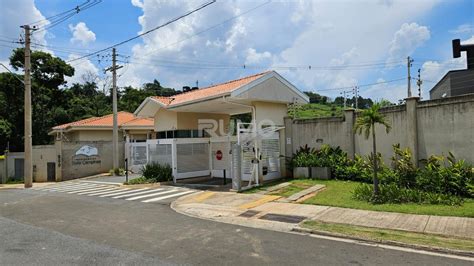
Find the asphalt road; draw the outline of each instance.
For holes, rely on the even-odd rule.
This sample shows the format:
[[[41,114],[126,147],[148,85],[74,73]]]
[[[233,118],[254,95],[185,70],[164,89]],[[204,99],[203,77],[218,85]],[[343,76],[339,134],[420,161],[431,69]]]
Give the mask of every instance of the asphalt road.
[[[348,243],[305,236],[236,226],[197,219],[178,214],[169,208],[169,202],[153,203],[146,203],[42,191],[11,189],[0,191],[0,265],[65,265],[69,264],[92,265],[140,265],[155,264],[230,265],[260,265],[264,264],[283,265],[454,265],[472,265],[472,262],[447,258]]]

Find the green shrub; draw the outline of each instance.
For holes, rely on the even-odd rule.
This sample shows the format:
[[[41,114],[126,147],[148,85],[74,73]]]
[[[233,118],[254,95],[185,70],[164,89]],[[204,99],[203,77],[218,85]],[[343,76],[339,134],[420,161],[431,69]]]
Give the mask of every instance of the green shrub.
[[[401,187],[408,188],[412,188],[416,187],[416,181],[418,169],[412,160],[412,154],[409,148],[401,149],[399,144],[394,144],[393,147],[394,152],[394,156],[391,158],[392,162],[392,168],[395,174],[393,176],[394,180],[389,180],[390,183],[396,183]]]
[[[123,184],[128,185],[143,184],[154,183],[149,181],[151,180],[149,180],[142,176],[142,177],[132,179],[125,183]]]
[[[459,196],[474,197],[473,189],[474,185],[474,177],[472,169],[472,166],[468,165],[464,160],[457,160],[451,152],[445,159],[443,156],[431,156],[425,161],[425,165],[419,172],[416,179],[416,183],[419,189],[430,192],[437,193],[451,194]]]
[[[316,153],[317,153],[316,149],[308,147],[307,143],[305,146],[301,146],[293,156],[290,161],[290,165],[291,169],[295,168],[296,167],[309,167],[314,166],[316,159]]]
[[[142,176],[151,182],[148,183],[158,182],[162,182],[171,181],[173,180],[172,172],[172,168],[167,164],[163,165],[155,163],[151,163],[146,165],[142,167],[141,172]]]
[[[125,169],[121,168],[116,168],[114,169],[110,169],[109,172],[110,175],[120,176],[124,176],[125,174]]]
[[[454,195],[437,193],[427,192],[415,189],[399,188],[396,184],[393,183],[389,184],[380,184],[380,192],[376,199],[374,197],[373,190],[373,186],[366,184],[361,184],[354,189],[353,196],[354,199],[378,204],[389,203],[394,204],[409,203],[428,204],[457,205],[461,205],[463,201],[462,198]]]

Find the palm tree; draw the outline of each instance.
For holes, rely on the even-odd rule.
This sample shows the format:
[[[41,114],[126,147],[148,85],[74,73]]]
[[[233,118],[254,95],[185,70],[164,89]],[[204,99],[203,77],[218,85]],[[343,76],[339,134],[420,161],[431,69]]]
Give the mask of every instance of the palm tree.
[[[377,197],[379,193],[379,181],[377,177],[378,166],[378,162],[376,146],[376,142],[375,125],[380,124],[384,126],[387,134],[391,128],[384,115],[379,112],[380,107],[380,103],[375,103],[368,109],[363,110],[358,117],[355,124],[354,129],[355,133],[362,134],[363,131],[366,139],[368,139],[371,133],[372,134],[373,148],[372,158],[373,160],[373,170],[374,174],[373,178],[374,192],[374,197]]]

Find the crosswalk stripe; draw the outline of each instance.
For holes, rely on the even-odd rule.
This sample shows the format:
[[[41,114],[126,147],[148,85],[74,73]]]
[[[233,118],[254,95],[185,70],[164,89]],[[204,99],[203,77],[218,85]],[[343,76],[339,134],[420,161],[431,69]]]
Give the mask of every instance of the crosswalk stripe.
[[[195,191],[184,191],[182,192],[170,195],[160,197],[156,198],[154,198],[142,201],[142,202],[146,203],[159,201],[165,199],[179,196],[187,194],[194,192]]]
[[[147,191],[143,191],[135,193],[127,194],[116,196],[112,197],[115,199],[123,198],[133,196],[142,194],[151,192],[156,191],[160,191],[164,189],[147,190],[149,189],[145,190]]]
[[[61,183],[63,184],[54,184],[42,187],[36,187],[35,189],[35,187],[32,189],[37,190],[41,190],[54,188],[58,188],[67,187],[71,186],[71,184],[67,184]],[[79,183],[77,184],[72,184],[74,185],[78,185]]]
[[[130,198],[126,198],[126,200],[132,201],[130,200],[135,200],[143,198],[151,197],[160,195],[165,194],[172,193],[178,190],[176,189],[171,189],[173,190],[164,191],[156,193],[148,194],[143,195]]]
[[[123,189],[128,191],[114,193],[102,195],[98,197],[107,197],[120,195],[130,193],[146,190],[147,190],[150,188],[135,189],[132,190],[127,188],[128,189]]]
[[[88,195],[100,192],[108,192],[115,191],[117,190],[116,186],[115,188],[109,187],[108,188],[104,188],[100,190],[90,191],[86,192],[78,193],[78,195]]]
[[[69,186],[58,186],[54,187],[46,188],[43,190],[52,191],[63,191],[75,189],[80,188],[84,188],[93,187],[89,185],[71,185]]]
[[[98,186],[74,186],[72,187],[71,187],[56,189],[49,190],[52,191],[61,192],[65,192],[77,190],[89,189],[94,188],[98,188]]]
[[[72,194],[85,192],[94,191],[102,190],[108,187],[106,186],[102,186],[100,187],[91,188],[85,189],[75,190],[67,192],[67,193]]]
[[[114,191],[101,192],[95,193],[88,195],[89,196],[97,196],[102,195],[106,194],[105,195],[116,192],[127,191],[131,189],[127,188],[122,189],[116,188],[118,189],[114,189]]]

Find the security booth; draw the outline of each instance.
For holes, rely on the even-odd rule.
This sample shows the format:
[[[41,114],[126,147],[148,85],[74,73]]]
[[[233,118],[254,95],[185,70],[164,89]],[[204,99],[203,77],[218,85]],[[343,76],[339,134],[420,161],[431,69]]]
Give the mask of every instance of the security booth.
[[[188,178],[207,176],[218,178],[233,178],[237,174],[233,170],[233,158],[231,153],[233,145],[238,145],[242,148],[241,156],[236,163],[241,164],[240,178],[245,181],[254,178],[256,183],[286,176],[285,160],[283,156],[285,152],[284,119],[287,115],[288,104],[309,102],[309,98],[275,71],[269,71],[208,87],[193,90],[169,97],[148,97],[138,108],[135,112],[135,116],[153,118],[156,139],[146,140],[147,158],[147,163],[169,164],[172,168],[175,182]],[[230,119],[232,115],[242,114],[251,113],[252,119],[251,123],[238,123]]]

